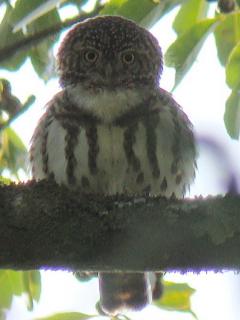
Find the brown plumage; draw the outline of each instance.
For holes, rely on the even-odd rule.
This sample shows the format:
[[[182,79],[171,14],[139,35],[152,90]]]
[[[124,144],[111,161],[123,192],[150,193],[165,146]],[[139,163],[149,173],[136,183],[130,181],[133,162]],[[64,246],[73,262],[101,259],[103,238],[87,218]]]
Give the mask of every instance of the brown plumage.
[[[63,88],[50,102],[34,133],[30,152],[33,177],[39,179],[54,177],[57,183],[64,184],[81,192],[106,195],[118,194],[141,195],[145,194],[183,197],[195,175],[195,162],[196,154],[192,127],[187,117],[169,93],[159,87],[159,82],[162,71],[162,55],[157,40],[146,30],[138,26],[133,22],[117,16],[106,16],[90,19],[77,25],[67,34],[60,47],[58,55],[58,66],[61,84]],[[121,273],[100,273],[100,300],[104,311],[110,314],[116,314],[126,308],[141,309],[151,300],[152,291],[157,292],[150,273],[138,274],[129,274]]]

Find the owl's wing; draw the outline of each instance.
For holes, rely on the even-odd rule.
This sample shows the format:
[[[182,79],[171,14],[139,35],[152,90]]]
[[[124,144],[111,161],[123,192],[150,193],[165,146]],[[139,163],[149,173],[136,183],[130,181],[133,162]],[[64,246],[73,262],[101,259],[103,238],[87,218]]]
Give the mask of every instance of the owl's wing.
[[[155,128],[157,140],[156,145],[159,164],[166,168],[164,173],[166,177],[167,185],[168,190],[172,190],[177,197],[183,196],[188,189],[195,176],[196,164],[196,148],[192,125],[187,116],[183,111],[180,105],[173,99],[172,95],[163,89],[160,88],[158,92],[156,101],[152,106],[153,113],[157,111],[157,116],[152,115],[152,120],[156,120],[157,124]],[[163,154],[162,150],[166,150],[166,154]]]
[[[56,110],[60,109],[64,105],[65,101],[64,97],[64,93],[61,91],[53,97],[53,99],[46,105],[46,109],[43,115],[40,119],[32,137],[31,141],[30,152],[30,162],[32,174],[33,178],[37,180],[48,178],[51,176],[51,171],[49,168],[49,161],[60,167],[65,168],[65,164],[61,162],[64,161],[65,157],[59,157],[55,159],[54,158],[50,159],[49,151],[51,151],[51,155],[58,154],[55,150],[59,150],[60,147],[65,145],[64,140],[65,135],[63,127],[59,125],[59,124],[56,118]]]
[[[47,140],[48,128],[48,124],[52,118],[52,117],[48,111],[46,111],[42,117],[40,119],[37,126],[31,139],[29,153],[32,176],[34,179],[39,180],[44,179],[48,177],[47,162]]]

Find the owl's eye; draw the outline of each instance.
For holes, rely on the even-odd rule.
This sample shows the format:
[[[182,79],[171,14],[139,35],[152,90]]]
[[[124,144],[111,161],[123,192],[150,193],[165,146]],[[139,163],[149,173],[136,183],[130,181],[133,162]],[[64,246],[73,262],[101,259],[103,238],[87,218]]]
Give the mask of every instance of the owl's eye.
[[[90,50],[86,50],[84,53],[84,58],[87,63],[91,63],[91,64],[95,62],[96,62],[96,61],[98,57],[98,53],[96,51],[89,49]]]
[[[135,60],[135,56],[133,52],[126,52],[122,54],[122,59],[123,63],[128,64],[133,64]]]

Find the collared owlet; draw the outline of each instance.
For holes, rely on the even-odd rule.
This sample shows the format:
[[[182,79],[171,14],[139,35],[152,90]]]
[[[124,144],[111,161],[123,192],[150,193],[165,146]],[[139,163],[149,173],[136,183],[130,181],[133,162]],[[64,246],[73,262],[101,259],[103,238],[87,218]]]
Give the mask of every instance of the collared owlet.
[[[58,54],[58,68],[62,89],[48,104],[45,113],[40,120],[33,136],[30,152],[32,175],[36,180],[53,177],[58,184],[63,184],[80,192],[107,195],[121,194],[134,195],[162,195],[168,197],[172,195],[182,198],[194,178],[196,153],[191,124],[187,117],[169,93],[159,87],[159,81],[163,66],[161,49],[153,35],[133,22],[117,16],[103,16],[87,20],[78,24],[67,34],[60,47]],[[112,273],[99,273],[100,301],[102,309],[109,314],[116,314],[126,308],[142,309],[151,299],[153,289],[152,273]]]

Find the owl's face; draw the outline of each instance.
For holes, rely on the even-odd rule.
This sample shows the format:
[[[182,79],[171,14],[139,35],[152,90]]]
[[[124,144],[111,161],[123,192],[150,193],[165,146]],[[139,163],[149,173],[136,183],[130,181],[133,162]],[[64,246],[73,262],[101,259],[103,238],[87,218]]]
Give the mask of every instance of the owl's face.
[[[58,64],[60,75],[60,84],[64,86],[80,83],[86,88],[100,88],[112,90],[120,88],[132,88],[140,86],[157,86],[158,84],[162,69],[162,57],[161,50],[156,39],[146,30],[138,26],[134,22],[115,16],[104,16],[91,19],[77,25],[67,34],[60,47],[58,55]]]

